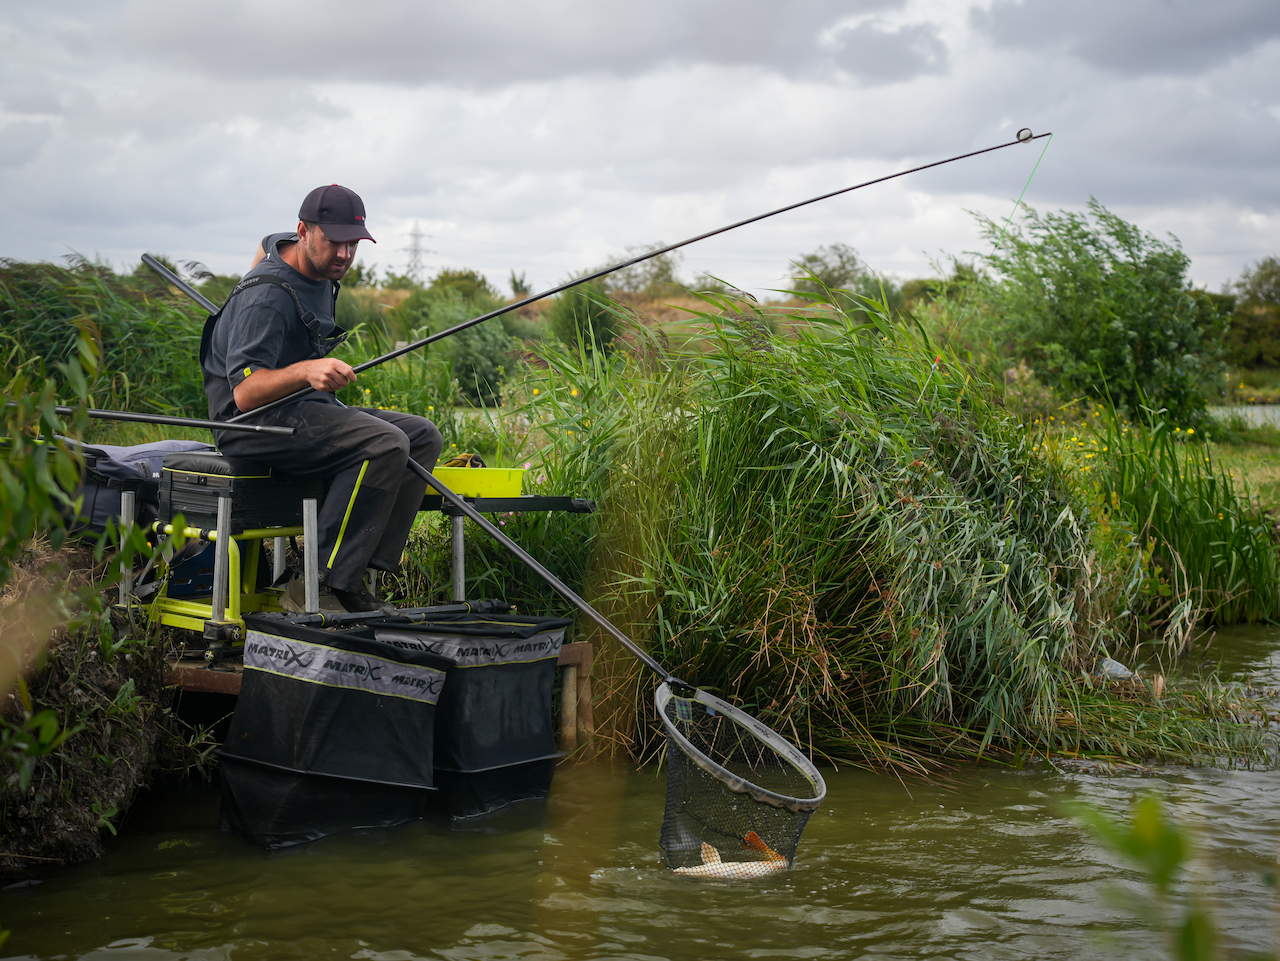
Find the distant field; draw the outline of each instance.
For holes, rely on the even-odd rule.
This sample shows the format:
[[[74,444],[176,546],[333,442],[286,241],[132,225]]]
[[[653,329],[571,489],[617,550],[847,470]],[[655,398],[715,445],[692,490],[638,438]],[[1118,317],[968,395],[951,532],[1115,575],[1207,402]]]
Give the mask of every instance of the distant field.
[[[1244,481],[1259,497],[1264,506],[1280,508],[1280,432],[1272,429],[1249,432],[1245,442],[1236,444],[1216,444],[1217,456],[1222,466]]]

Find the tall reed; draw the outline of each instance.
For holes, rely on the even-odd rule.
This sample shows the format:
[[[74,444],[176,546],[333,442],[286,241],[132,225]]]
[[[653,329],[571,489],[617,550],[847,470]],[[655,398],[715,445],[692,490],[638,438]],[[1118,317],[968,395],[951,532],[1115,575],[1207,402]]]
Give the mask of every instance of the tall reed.
[[[599,351],[544,349],[547,369],[527,372],[520,412],[533,426],[540,466],[530,474],[557,492],[596,497],[602,509],[596,519],[571,521],[536,515],[509,518],[516,539],[628,625],[653,654],[691,682],[720,691],[821,754],[860,762],[916,765],[944,739],[969,752],[1043,741],[1053,729],[1061,683],[1093,658],[1092,635],[1076,621],[1089,547],[1080,499],[1052,459],[955,364],[935,362],[933,347],[888,321],[882,305],[870,304],[875,321],[859,324],[835,308],[815,308],[792,340],[775,335],[758,309],[731,316],[713,302],[698,318],[711,331],[709,344],[674,350],[639,330],[637,349],[606,356]],[[490,585],[528,607],[556,607],[548,591],[478,538],[472,541]],[[644,728],[626,715],[643,708],[638,675],[604,638],[596,638],[620,668],[607,685],[615,730],[643,739]]]
[[[43,358],[50,370],[75,358],[81,327],[90,328],[98,342],[100,354],[96,378],[89,386],[89,403],[94,406],[203,416],[206,406],[197,356],[204,313],[160,287],[123,278],[104,266],[77,259],[68,267],[0,260],[0,359],[10,376],[26,359]]]
[[[1200,442],[1194,432],[1157,419],[1150,427],[1124,422],[1113,409],[1104,409],[1102,416],[1087,420],[1088,443],[1080,440],[1082,464],[1102,491],[1102,502],[1132,530],[1137,545],[1147,545],[1174,597],[1187,609],[1180,619],[1194,623],[1202,617],[1219,624],[1260,621],[1280,617],[1280,559],[1273,520],[1241,482],[1215,464],[1211,445]],[[1173,631],[1175,653],[1179,653],[1191,632]]]

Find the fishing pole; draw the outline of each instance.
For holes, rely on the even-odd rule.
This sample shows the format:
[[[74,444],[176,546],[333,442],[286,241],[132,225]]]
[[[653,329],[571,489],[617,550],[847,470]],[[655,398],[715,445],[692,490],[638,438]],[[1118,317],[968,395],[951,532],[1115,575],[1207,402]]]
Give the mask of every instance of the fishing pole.
[[[1049,133],[1034,135],[1029,128],[1021,128],[1012,141],[965,153],[880,177],[771,210],[648,252],[587,274],[463,322],[445,330],[425,337],[354,367],[357,374],[479,324],[574,287],[695,243],[777,215],[873,185],[932,168],[1051,136]],[[143,255],[143,261],[211,313],[216,313],[218,308],[149,255]],[[231,419],[226,423],[235,424],[255,415],[266,413],[314,392],[314,388],[307,386]]]
[[[212,315],[217,313],[220,309],[192,286],[148,253],[144,253],[141,258],[142,262],[158,274],[170,284],[176,287]]]
[[[85,414],[93,419],[98,419],[181,427],[202,428],[212,430],[231,430],[281,436],[293,436],[296,428],[264,425],[232,424],[202,419],[166,415],[150,414],[89,408],[84,410]],[[60,405],[53,408],[56,413],[66,416],[78,413],[80,409]],[[16,402],[11,401],[6,405],[10,407],[16,406]]]

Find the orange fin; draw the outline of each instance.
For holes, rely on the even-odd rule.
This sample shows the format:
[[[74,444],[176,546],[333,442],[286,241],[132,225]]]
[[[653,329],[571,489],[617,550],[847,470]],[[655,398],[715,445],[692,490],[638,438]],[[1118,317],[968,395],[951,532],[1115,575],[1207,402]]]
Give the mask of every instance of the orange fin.
[[[785,861],[786,859],[767,845],[754,830],[747,832],[743,840],[743,846],[764,853],[770,861]]]

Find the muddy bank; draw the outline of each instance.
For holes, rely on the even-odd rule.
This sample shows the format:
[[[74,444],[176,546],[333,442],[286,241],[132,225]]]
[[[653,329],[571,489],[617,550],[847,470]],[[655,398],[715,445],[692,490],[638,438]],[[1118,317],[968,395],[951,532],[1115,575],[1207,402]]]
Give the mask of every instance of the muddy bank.
[[[46,867],[100,857],[104,833],[113,832],[140,790],[160,775],[185,775],[201,764],[202,737],[173,714],[173,691],[163,684],[164,641],[110,606],[111,598],[94,590],[95,579],[102,573],[90,550],[73,546],[59,553],[33,550],[0,598],[0,639],[25,665],[22,684],[2,697],[0,715],[0,877],[19,876]]]

